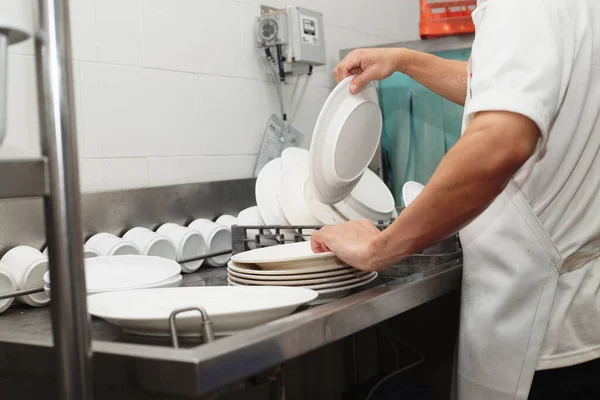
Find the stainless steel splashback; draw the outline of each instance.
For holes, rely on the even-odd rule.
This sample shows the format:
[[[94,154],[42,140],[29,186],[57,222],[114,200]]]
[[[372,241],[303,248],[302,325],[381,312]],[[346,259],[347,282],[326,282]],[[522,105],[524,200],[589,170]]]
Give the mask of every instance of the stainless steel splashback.
[[[82,211],[84,219],[84,233],[86,238],[97,232],[107,232],[119,234],[134,226],[141,226],[153,229],[164,222],[172,222],[182,224],[197,218],[205,218],[214,219],[222,214],[236,214],[244,208],[255,205],[254,179],[189,184],[82,194]],[[27,245],[40,249],[45,246],[46,240],[42,199],[33,198],[0,200],[0,256],[13,247],[19,245]]]

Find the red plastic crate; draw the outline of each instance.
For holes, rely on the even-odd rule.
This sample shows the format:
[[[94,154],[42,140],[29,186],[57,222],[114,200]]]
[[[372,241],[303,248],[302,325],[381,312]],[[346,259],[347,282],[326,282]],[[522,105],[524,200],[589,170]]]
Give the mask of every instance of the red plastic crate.
[[[471,17],[471,14],[476,7],[477,0],[456,0],[452,1],[448,0],[420,0],[421,9],[420,32],[420,36],[424,39],[451,35],[472,33],[476,31]]]

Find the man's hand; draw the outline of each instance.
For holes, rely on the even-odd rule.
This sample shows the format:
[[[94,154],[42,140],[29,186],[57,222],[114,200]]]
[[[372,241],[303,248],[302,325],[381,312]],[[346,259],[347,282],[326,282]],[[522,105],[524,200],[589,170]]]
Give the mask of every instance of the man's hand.
[[[390,76],[399,68],[401,49],[385,49],[363,49],[352,51],[334,68],[333,73],[334,77],[338,83],[349,76],[353,75],[357,75],[353,81],[350,89],[352,93],[356,94],[366,85],[371,81],[384,79]]]
[[[461,105],[465,103],[467,84],[467,63],[462,61],[447,60],[433,55],[403,48],[378,48],[374,49],[361,49],[350,52],[333,70],[333,74],[337,82],[356,74],[351,84],[350,91],[355,94],[371,81],[380,80],[387,78],[397,71],[406,74],[435,92],[451,101]]]
[[[319,230],[312,233],[311,244],[313,251],[317,253],[331,251],[340,259],[349,265],[359,269],[372,271],[377,269],[377,266],[373,264],[375,257],[373,245],[374,238],[382,233],[374,225],[371,221],[367,220],[361,221],[353,221],[333,226],[326,226]]]

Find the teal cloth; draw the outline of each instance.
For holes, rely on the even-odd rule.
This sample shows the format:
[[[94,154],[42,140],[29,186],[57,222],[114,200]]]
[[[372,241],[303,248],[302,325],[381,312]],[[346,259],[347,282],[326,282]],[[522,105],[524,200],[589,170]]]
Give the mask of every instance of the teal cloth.
[[[390,77],[381,81],[379,90],[380,104],[383,116],[382,143],[382,152],[384,164],[384,177],[396,200],[397,205],[403,206],[401,191],[405,181],[416,181],[426,185],[444,155],[459,139],[461,131],[463,108],[445,99],[419,84],[406,75],[396,73]],[[450,59],[467,61],[471,53],[470,49],[433,53],[438,56]]]

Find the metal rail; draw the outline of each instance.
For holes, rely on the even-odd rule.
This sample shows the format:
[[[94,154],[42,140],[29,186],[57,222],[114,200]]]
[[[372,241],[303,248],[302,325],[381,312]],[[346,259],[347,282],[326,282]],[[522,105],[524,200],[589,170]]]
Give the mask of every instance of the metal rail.
[[[7,113],[8,91],[8,81],[7,77],[8,71],[8,51],[9,41],[8,32],[0,30],[0,144],[2,143],[5,137],[7,126]]]
[[[48,157],[48,173],[50,194],[44,200],[50,259],[50,275],[54,286],[51,312],[54,343],[57,357],[59,398],[66,400],[92,400],[91,345],[90,323],[87,311],[85,279],[83,265],[83,242],[74,104],[69,23],[68,0],[38,0],[39,24],[36,34],[36,64],[43,153]]]

